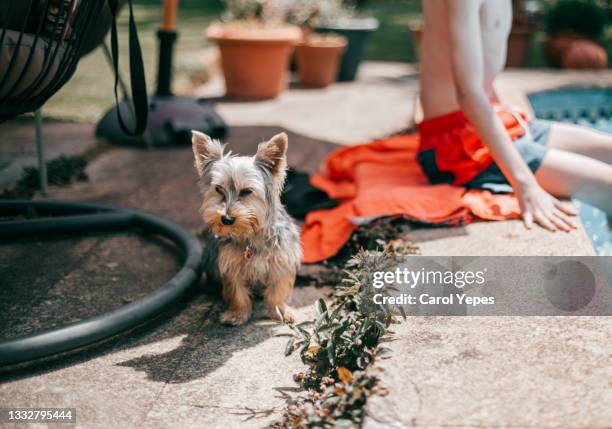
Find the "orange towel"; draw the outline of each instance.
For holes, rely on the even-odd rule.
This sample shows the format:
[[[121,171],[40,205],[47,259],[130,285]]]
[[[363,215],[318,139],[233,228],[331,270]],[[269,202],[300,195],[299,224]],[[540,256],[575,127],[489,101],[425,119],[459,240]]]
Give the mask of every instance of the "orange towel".
[[[312,212],[307,215],[301,236],[304,253],[304,262],[309,263],[320,261],[334,256],[347,241],[359,222],[382,216],[401,216],[432,225],[458,225],[470,222],[474,216],[481,219],[497,220],[521,217],[518,203],[513,195],[501,195],[479,190],[471,190],[446,184],[430,185],[416,159],[419,142],[418,134],[397,136],[360,145],[342,148],[331,153],[326,159],[322,171],[311,177],[311,183],[328,194],[330,198],[341,200],[341,204],[333,209]]]

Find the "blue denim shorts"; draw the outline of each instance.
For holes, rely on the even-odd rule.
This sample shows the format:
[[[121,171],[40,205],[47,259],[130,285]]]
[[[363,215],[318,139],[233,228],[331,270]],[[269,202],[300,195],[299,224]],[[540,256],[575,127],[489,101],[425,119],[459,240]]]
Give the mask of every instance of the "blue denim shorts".
[[[552,123],[546,120],[534,119],[528,123],[528,132],[524,135],[513,142],[516,146],[521,156],[529,167],[531,171],[535,173],[540,166],[548,150],[547,145]],[[462,185],[470,189],[485,189],[497,193],[508,193],[514,191],[495,162],[493,162],[488,168],[480,173],[469,181]]]

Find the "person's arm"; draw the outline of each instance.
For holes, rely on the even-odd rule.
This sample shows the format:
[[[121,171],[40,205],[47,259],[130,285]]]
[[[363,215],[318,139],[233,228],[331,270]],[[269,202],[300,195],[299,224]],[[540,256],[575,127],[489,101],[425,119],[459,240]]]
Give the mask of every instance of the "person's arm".
[[[525,225],[531,229],[534,220],[543,227],[552,231],[559,229],[568,230],[576,225],[566,216],[573,213],[540,187],[531,171],[512,142],[502,122],[497,115],[484,89],[484,62],[480,28],[480,8],[483,0],[446,0],[446,5],[452,66],[456,92],[461,109],[477,131],[484,143],[489,149],[493,158],[515,191],[519,200]]]

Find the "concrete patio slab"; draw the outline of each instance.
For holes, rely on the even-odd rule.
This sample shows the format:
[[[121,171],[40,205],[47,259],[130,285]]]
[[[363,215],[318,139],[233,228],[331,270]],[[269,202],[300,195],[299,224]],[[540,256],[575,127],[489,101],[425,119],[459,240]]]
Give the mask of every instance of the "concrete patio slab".
[[[288,337],[276,335],[284,329],[266,318],[260,300],[252,323],[240,328],[222,327],[218,321],[224,303],[210,289],[199,288],[181,306],[161,319],[138,330],[77,353],[42,362],[36,367],[0,369],[0,402],[5,406],[59,406],[77,408],[77,427],[205,427],[209,428],[262,427],[278,419],[287,397],[296,387],[291,376],[303,368],[298,356],[285,358],[283,352]],[[34,332],[109,310],[127,303],[160,285],[172,275],[178,264],[173,248],[146,237],[121,234],[55,241],[6,243],[0,246],[0,274],[3,298],[0,336],[7,337]],[[87,166],[88,181],[65,188],[52,188],[50,197],[72,200],[92,200],[149,211],[177,221],[195,233],[202,231],[202,222],[198,213],[201,198],[197,187],[191,147],[151,151],[117,148],[105,152]],[[241,144],[231,144],[231,149],[241,153],[254,153],[258,142],[282,130],[277,127],[234,127],[232,137]],[[292,301],[298,320],[310,317],[312,302],[330,294],[326,288],[298,287]],[[323,157],[334,145],[317,141],[305,159],[303,152],[290,152],[289,163],[307,171],[314,171]],[[296,146],[314,144],[312,139],[289,133]]]
[[[202,97],[219,97],[219,112],[231,126],[260,125],[273,125],[283,127],[305,136],[344,145],[360,143],[394,133],[413,125],[411,121],[415,110],[415,103],[418,92],[418,73],[415,66],[401,63],[366,62],[360,69],[358,80],[354,82],[338,83],[323,89],[304,89],[297,87],[280,95],[277,99],[259,102],[239,102],[222,98],[225,91],[222,77],[217,75],[210,82],[196,90],[195,94]]]
[[[382,384],[390,390],[387,397],[373,397],[368,400],[366,429],[392,428],[396,429],[456,427],[467,428],[499,427],[526,428],[608,428],[612,419],[612,368],[611,364],[612,318],[606,317],[413,317],[394,327],[393,341],[386,345],[392,349],[392,358],[380,362]]]
[[[583,227],[569,233],[558,232],[553,234],[540,228],[527,230],[521,220],[499,222],[478,222],[455,228],[425,229],[415,229],[411,231],[410,236],[413,241],[419,245],[423,254],[434,256],[526,256],[530,255],[547,256],[590,256],[595,255],[594,249]]]

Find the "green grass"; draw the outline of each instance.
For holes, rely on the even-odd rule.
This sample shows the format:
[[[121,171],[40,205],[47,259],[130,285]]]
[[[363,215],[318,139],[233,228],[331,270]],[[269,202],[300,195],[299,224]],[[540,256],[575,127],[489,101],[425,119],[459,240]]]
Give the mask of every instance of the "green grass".
[[[410,22],[422,20],[422,9],[420,0],[380,0],[367,2],[361,11],[365,14],[372,15],[378,19],[380,27],[372,36],[366,52],[366,58],[373,60],[415,62],[417,57],[414,43],[409,28]]]

